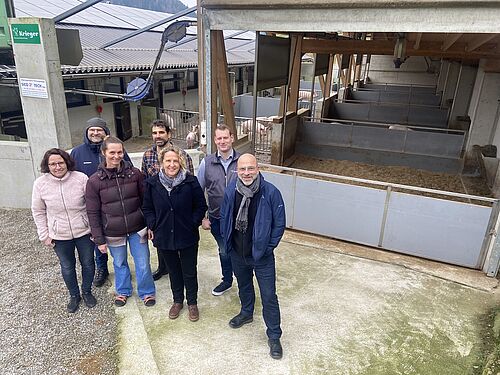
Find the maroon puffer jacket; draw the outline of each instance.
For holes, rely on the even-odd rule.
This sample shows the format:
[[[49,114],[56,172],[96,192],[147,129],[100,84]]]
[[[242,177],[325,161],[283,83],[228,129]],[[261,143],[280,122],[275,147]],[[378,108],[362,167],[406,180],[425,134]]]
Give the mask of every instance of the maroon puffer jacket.
[[[119,237],[136,232],[145,227],[144,217],[141,208],[144,188],[143,185],[143,176],[140,170],[132,166],[132,164],[126,161],[122,161],[122,167],[118,171],[106,169],[103,164],[99,165],[97,172],[92,175],[87,182],[86,195],[86,206],[92,234],[96,245],[106,244],[105,236]]]

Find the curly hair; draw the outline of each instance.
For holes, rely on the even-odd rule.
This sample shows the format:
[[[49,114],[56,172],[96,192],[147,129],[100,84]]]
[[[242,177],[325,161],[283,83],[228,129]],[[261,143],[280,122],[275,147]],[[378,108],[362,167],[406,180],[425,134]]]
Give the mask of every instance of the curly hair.
[[[50,173],[49,167],[48,165],[48,161],[51,155],[58,155],[62,157],[67,167],[68,171],[74,171],[75,169],[75,162],[67,152],[61,149],[57,148],[52,148],[45,152],[40,165],[40,169],[42,173]]]
[[[179,158],[180,168],[184,171],[188,170],[187,169],[186,165],[186,161],[183,155],[183,154],[179,148],[175,146],[167,146],[161,150],[158,156],[158,161],[159,159],[160,164],[163,164],[163,160],[166,153],[171,151],[175,153],[176,153]]]

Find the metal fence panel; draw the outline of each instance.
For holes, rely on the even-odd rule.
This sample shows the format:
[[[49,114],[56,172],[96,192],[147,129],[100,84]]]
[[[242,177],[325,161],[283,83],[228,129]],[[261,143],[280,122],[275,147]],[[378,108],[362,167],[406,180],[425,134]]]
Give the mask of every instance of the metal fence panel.
[[[431,259],[468,267],[477,268],[481,266],[480,252],[487,228],[492,209],[491,207],[481,206],[397,192],[393,192],[390,199],[384,236],[382,244],[383,248]]]
[[[265,178],[279,188],[284,198],[287,217],[287,226],[308,232],[377,247],[380,243],[382,248],[402,253],[473,268],[481,268],[484,261],[482,250],[492,212],[492,207],[434,198],[367,187],[333,182],[265,171]]]
[[[276,186],[280,190],[285,204],[286,222],[287,227],[294,228],[294,220],[293,216],[294,210],[294,199],[295,189],[294,176],[285,174],[270,173],[266,172],[262,172],[266,180]]]
[[[374,246],[378,244],[386,194],[384,190],[344,184],[301,177],[297,177],[295,192],[294,221],[294,228],[309,232]]]

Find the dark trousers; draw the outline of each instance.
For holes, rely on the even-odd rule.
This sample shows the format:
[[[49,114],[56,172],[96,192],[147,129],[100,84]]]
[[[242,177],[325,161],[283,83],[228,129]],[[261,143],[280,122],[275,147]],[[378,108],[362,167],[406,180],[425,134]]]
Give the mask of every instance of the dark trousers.
[[[95,258],[96,268],[99,269],[103,269],[107,271],[108,271],[108,267],[107,265],[108,259],[108,255],[109,254],[100,252],[97,245],[96,244],[94,248]]]
[[[276,271],[274,254],[269,255],[261,259],[256,263],[252,257],[244,258],[234,251],[231,251],[232,266],[238,283],[239,296],[241,303],[241,314],[245,316],[252,316],[254,311],[255,299],[255,294],[253,282],[254,271],[259,286],[263,309],[263,317],[267,328],[266,333],[269,338],[274,339],[280,338],[282,334],[280,326],[280,312],[278,300],[276,293]]]
[[[219,256],[221,266],[222,274],[222,280],[228,284],[232,284],[233,278],[232,276],[233,274],[232,264],[230,255],[226,254],[223,248],[223,244],[224,245],[222,236],[220,232],[220,219],[216,218],[212,216],[209,216],[211,227],[211,233],[216,241],[218,246]]]
[[[94,244],[90,239],[90,234],[81,237],[69,240],[54,240],[55,245],[54,249],[59,259],[60,263],[62,276],[71,296],[76,296],[80,295],[76,271],[76,265],[75,246],[77,250],[79,261],[81,265],[82,281],[82,293],[91,293],[91,287],[95,271],[94,256]]]
[[[164,260],[168,268],[171,288],[173,296],[173,301],[176,303],[184,303],[184,288],[186,293],[186,298],[188,305],[197,305],[197,299],[198,286],[197,275],[197,265],[198,243],[190,247],[184,248],[177,251],[160,249],[160,253]]]

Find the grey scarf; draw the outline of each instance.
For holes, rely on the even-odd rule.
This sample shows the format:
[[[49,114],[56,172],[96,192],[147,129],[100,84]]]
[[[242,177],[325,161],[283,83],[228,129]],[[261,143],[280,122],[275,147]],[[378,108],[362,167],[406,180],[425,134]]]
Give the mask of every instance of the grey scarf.
[[[252,197],[253,199],[254,194],[258,192],[260,187],[260,173],[255,180],[248,186],[244,185],[244,184],[238,177],[236,185],[236,190],[242,195],[242,199],[237,215],[235,225],[235,229],[243,233],[245,233],[248,227],[248,210]]]
[[[186,171],[180,169],[176,176],[172,178],[166,175],[163,169],[160,169],[159,175],[159,179],[162,185],[170,192],[174,187],[179,185],[180,184],[185,180],[186,176]]]

